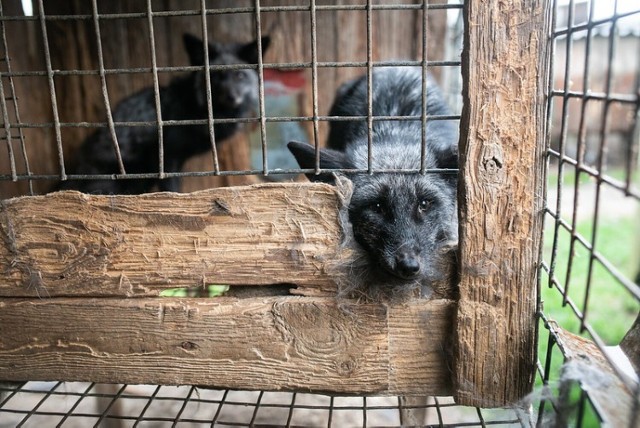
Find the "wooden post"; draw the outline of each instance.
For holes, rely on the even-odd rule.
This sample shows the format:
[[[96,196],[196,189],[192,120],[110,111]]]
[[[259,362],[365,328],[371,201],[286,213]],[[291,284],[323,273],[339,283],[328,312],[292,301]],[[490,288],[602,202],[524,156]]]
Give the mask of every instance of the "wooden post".
[[[536,358],[536,273],[543,214],[543,164],[545,105],[544,92],[548,69],[548,57],[550,4],[544,0],[515,0],[510,2],[467,0],[464,8],[466,27],[462,63],[464,107],[461,122],[460,157],[461,178],[459,188],[460,214],[460,299],[456,318],[455,379],[456,401],[461,404],[488,407],[502,406],[517,401],[532,389]]]

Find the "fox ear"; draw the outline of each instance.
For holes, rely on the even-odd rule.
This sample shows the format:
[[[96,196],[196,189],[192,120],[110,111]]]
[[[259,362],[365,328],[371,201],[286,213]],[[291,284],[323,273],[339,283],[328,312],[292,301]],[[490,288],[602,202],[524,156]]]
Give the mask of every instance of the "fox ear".
[[[257,40],[256,40],[244,45],[241,45],[238,49],[237,56],[244,61],[249,64],[258,64],[258,47]],[[270,36],[265,36],[261,38],[261,47],[263,56],[269,47],[271,42]]]
[[[190,63],[192,65],[202,65],[204,62],[204,50],[203,52],[204,45],[202,40],[188,33],[183,33],[183,40],[185,48],[189,57]]]
[[[191,65],[195,66],[200,65],[204,65],[204,42],[200,39],[188,33],[183,33],[183,39],[184,45],[188,55]],[[209,43],[208,49],[209,51],[209,61],[211,62],[219,53],[218,45],[215,43]]]
[[[458,156],[458,145],[457,143],[453,145],[442,149],[437,151],[437,164],[439,168],[445,168],[454,169],[459,167]]]
[[[306,169],[314,169],[316,166],[316,155],[314,146],[304,143],[293,141],[288,144],[289,149],[296,159],[301,168]],[[329,149],[321,149],[319,154],[320,156],[320,169],[342,169],[353,168],[343,152]],[[335,184],[335,179],[332,173],[323,173],[317,174],[311,173],[306,175],[310,181],[318,181],[331,184]]]

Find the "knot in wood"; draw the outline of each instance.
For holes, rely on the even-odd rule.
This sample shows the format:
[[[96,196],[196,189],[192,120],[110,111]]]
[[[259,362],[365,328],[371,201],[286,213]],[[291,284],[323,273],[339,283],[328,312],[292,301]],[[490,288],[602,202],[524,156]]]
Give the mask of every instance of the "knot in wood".
[[[498,173],[499,169],[501,169],[502,165],[501,161],[495,157],[492,157],[492,158],[484,160],[483,164],[486,171],[488,175],[494,175]]]
[[[503,167],[504,163],[504,153],[502,147],[496,142],[490,142],[482,145],[481,154],[478,165],[479,165],[479,175],[481,180],[488,184],[499,184],[505,180],[505,172]]]
[[[181,343],[182,350],[183,349],[187,351],[191,351],[195,350],[200,347],[196,344],[196,343],[188,341],[185,341]]]
[[[338,362],[337,367],[337,371],[339,375],[347,377],[351,376],[357,367],[357,363],[354,357],[348,356],[345,360]]]
[[[227,202],[222,199],[217,198],[213,200],[209,213],[211,215],[231,215],[231,210]]]

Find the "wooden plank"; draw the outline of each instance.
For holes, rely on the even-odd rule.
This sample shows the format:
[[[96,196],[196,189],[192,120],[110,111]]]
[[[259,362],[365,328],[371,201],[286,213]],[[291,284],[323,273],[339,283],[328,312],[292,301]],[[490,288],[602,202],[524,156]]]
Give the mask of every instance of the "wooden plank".
[[[640,313],[634,322],[634,323],[620,343],[621,348],[630,360],[631,364],[633,365],[636,372],[640,373]],[[640,274],[639,277],[636,281],[636,283],[640,283]]]
[[[531,390],[534,377],[536,346],[536,261],[539,250],[543,211],[543,188],[545,104],[544,90],[548,69],[548,58],[550,3],[542,0],[509,2],[508,7],[500,0],[465,2],[466,30],[462,62],[464,107],[461,120],[460,165],[462,177],[459,184],[460,222],[460,297],[455,328],[457,336],[455,355],[456,399],[458,403],[483,407],[503,406],[518,400]]]
[[[135,197],[121,196],[91,196],[73,192],[61,192],[44,196],[18,198],[0,202],[0,296],[153,296],[166,288],[195,286],[209,284],[264,284],[294,283],[301,287],[316,287],[308,293],[335,292],[335,284],[325,269],[335,259],[343,233],[338,218],[340,200],[334,187],[328,185],[290,183],[214,189],[188,194],[158,193]]]
[[[389,341],[391,360],[391,365],[394,375],[391,381],[391,389],[401,391],[405,394],[418,396],[431,395],[452,395],[452,378],[450,366],[451,356],[451,345],[450,341],[453,336],[453,318],[455,314],[455,306],[448,300],[434,300],[429,303],[423,300],[415,300],[412,304],[392,306],[389,309]],[[440,384],[438,393],[434,393],[433,379],[439,379]],[[438,337],[447,338],[446,340],[433,340]],[[425,307],[431,308],[425,311]]]
[[[556,426],[566,426],[570,404],[569,387],[571,382],[579,382],[582,389],[587,393],[592,404],[602,419],[602,427],[640,427],[640,396],[638,395],[637,382],[631,379],[627,379],[627,383],[618,375],[603,352],[593,341],[580,337],[550,323],[550,329],[565,357],[565,361],[559,387],[560,396],[558,400],[560,407],[557,417]]]
[[[53,380],[131,383],[208,385],[213,387],[264,390],[287,390],[363,394],[422,394],[443,395],[451,393],[447,360],[441,350],[449,347],[451,320],[455,310],[455,301],[420,300],[401,307],[367,304],[338,303],[333,299],[290,296],[252,299],[221,298],[217,299],[107,299],[103,298],[9,299],[0,300],[0,324],[3,328],[0,344],[0,379],[9,381],[32,380]]]

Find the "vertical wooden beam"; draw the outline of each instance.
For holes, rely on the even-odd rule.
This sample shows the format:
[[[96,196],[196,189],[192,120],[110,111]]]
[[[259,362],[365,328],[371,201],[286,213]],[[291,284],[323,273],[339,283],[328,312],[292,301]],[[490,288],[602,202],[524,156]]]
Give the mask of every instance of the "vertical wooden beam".
[[[461,122],[460,158],[461,178],[459,186],[460,216],[460,299],[456,320],[455,376],[456,401],[461,404],[488,407],[504,406],[521,398],[531,390],[534,378],[536,354],[536,284],[537,260],[543,216],[545,92],[548,69],[550,1],[542,0],[466,0],[464,9],[466,26],[462,64],[464,105]]]

